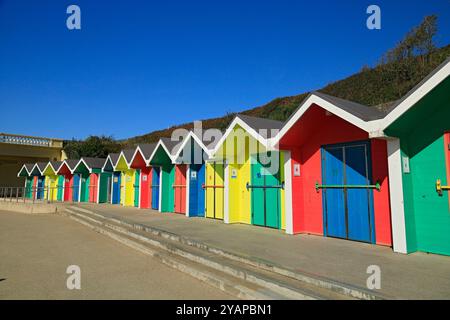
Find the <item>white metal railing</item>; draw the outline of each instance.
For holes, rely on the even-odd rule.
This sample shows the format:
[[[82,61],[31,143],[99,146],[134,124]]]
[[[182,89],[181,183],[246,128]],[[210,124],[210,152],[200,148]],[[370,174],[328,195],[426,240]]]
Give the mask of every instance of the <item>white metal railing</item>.
[[[17,135],[7,134],[0,134],[0,143],[18,144],[23,145],[42,146],[51,147],[52,145],[52,139],[35,137],[30,137]]]

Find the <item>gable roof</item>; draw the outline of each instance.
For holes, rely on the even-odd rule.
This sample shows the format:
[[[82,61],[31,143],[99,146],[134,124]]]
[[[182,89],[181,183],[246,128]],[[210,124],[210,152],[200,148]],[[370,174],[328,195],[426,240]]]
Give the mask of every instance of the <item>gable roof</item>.
[[[318,92],[313,92],[308,95],[299,106],[286,121],[279,132],[271,141],[271,145],[273,146],[279,143],[282,138],[306,112],[311,106],[316,105],[333,114],[350,123],[371,134],[379,131],[380,124],[386,112],[381,111],[374,107],[370,107],[357,103]]]
[[[188,135],[184,138],[182,143],[178,146],[174,152],[173,157],[173,161],[175,161],[180,155],[187,143],[193,139],[202,149],[205,153],[209,156],[210,149],[208,149],[202,140],[197,134],[192,131],[189,131]]]
[[[149,161],[155,149],[156,149],[157,143],[150,143],[148,144],[138,144],[138,146],[137,146],[130,162],[130,164],[132,164],[135,158],[138,153],[139,152],[147,165],[148,165],[148,161]]]
[[[114,165],[114,169],[116,169],[116,168],[119,163],[120,158],[123,157],[128,168],[130,168],[131,162],[135,153],[136,148],[132,148],[134,149],[126,149],[121,151],[115,164]]]
[[[396,103],[389,108],[386,116],[383,121],[382,128],[384,130],[406,112],[420,100],[443,81],[450,75],[450,57],[449,57],[436,68],[426,77],[420,82],[412,89],[402,98]]]
[[[386,115],[386,112],[381,111],[375,107],[371,107],[364,105],[351,101],[343,99],[319,92],[314,92],[314,94],[342,109],[355,116],[365,121],[369,121],[381,119]]]
[[[277,133],[283,127],[283,123],[279,121],[237,114],[221,138],[210,152],[210,155],[217,153],[217,152],[225,141],[228,136],[232,131],[236,125],[240,126],[254,138],[266,147],[269,147],[269,139]]]
[[[35,164],[33,163],[25,163],[21,168],[18,173],[17,175],[18,177],[22,176],[20,175],[23,170],[25,170],[27,175],[29,176],[31,173]]]
[[[104,171],[105,167],[108,162],[108,160],[111,164],[111,165],[113,169],[116,165],[120,155],[120,153],[109,153],[102,167],[102,171]]]
[[[106,159],[104,158],[83,157],[78,161],[78,162],[74,169],[75,170],[82,162],[88,170],[92,173],[92,170],[95,169],[102,169],[105,163]]]
[[[46,171],[47,167],[50,166],[51,166],[52,169],[56,174],[63,163],[63,161],[49,161],[43,171],[43,172]]]

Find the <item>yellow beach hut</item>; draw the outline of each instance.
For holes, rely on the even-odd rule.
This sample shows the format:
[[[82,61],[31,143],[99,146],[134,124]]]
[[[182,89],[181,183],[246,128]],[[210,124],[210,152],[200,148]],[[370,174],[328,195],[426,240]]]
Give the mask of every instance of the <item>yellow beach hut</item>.
[[[284,155],[278,151],[270,149],[270,139],[275,136],[282,127],[282,123],[278,121],[241,115],[237,115],[231,123],[211,153],[212,156],[207,165],[207,185],[210,177],[214,173],[216,186],[223,183],[224,187],[223,198],[223,218],[225,223],[243,223],[279,229],[285,229],[284,209]],[[216,211],[219,206],[220,197],[216,196]],[[207,203],[211,196],[207,194]],[[209,209],[207,204],[207,218]]]

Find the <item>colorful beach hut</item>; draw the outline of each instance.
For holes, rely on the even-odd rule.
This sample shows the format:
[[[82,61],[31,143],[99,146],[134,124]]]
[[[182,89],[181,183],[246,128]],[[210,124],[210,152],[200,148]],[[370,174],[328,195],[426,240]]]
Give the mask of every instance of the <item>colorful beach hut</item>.
[[[79,175],[75,175],[72,173],[78,163],[79,160],[67,159],[61,162],[61,164],[57,172],[58,175],[63,177],[64,181],[63,186],[63,201],[67,202],[68,201],[79,201]]]
[[[286,159],[286,187],[287,199],[286,216],[288,233],[305,233],[345,239],[390,246],[392,244],[389,199],[389,185],[387,159],[387,144],[385,139],[372,137],[378,130],[380,122],[385,114],[377,109],[316,92],[309,95],[286,122],[274,142],[281,150],[288,150],[290,154]]]
[[[139,187],[139,200],[138,207],[143,209],[152,208],[157,210],[159,203],[159,168],[155,168],[148,166],[150,158],[156,147],[157,143],[153,143],[149,144],[139,144],[136,149],[130,163],[130,167],[139,171],[140,180]],[[153,181],[153,176],[155,176],[155,181]]]
[[[155,189],[159,188],[159,201],[158,210],[161,212],[174,212],[175,203],[174,200],[175,167],[173,164],[173,155],[176,151],[176,148],[179,142],[173,141],[169,138],[161,138],[158,142],[152,154],[148,163],[153,168],[152,181],[152,186],[155,186],[157,182],[159,187],[152,190],[152,194],[155,194]],[[152,207],[154,202],[152,198]],[[159,177],[159,182],[157,181]]]
[[[194,131],[190,131],[183,141],[181,145],[174,154],[175,171],[174,194],[174,211],[177,213],[183,213],[190,217],[203,217],[205,214],[205,189],[213,190],[211,186],[206,186],[205,171],[205,160],[208,160],[210,151],[203,140]]]
[[[63,201],[64,183],[64,176],[58,174],[59,169],[63,162],[61,161],[49,161],[43,171],[43,175],[45,176],[45,193],[44,198],[50,201]]]
[[[36,185],[35,190],[34,199],[39,200],[44,200],[45,198],[46,193],[45,184],[45,177],[43,174],[43,169],[44,171],[46,164],[47,166],[47,162],[39,162],[34,165],[30,175],[31,176],[35,177],[36,181]]]
[[[242,115],[238,115],[231,123],[223,136],[211,153],[213,166],[207,167],[207,187],[211,182],[212,171],[217,179],[213,182],[217,189],[223,182],[224,186],[224,222],[229,223],[242,223],[280,229],[284,229],[284,178],[283,173],[280,169],[280,164],[283,160],[283,155],[275,150],[269,150],[269,141],[278,131],[282,126],[281,122],[268,119],[264,119]],[[216,197],[214,202],[215,210],[221,207],[221,197]],[[206,205],[208,218],[210,216],[208,203],[211,198],[207,193]]]
[[[389,174],[390,180],[393,238],[395,251],[405,253],[420,251],[446,255],[450,255],[450,95],[450,57],[391,108],[383,123],[383,134],[389,137],[388,144]]]
[[[112,153],[108,155],[102,168],[102,172],[111,174],[111,183],[110,192],[107,196],[106,202],[113,204],[121,204],[120,198],[121,190],[121,171],[115,171],[115,167],[119,158],[120,153]]]
[[[18,177],[23,177],[25,178],[24,185],[24,197],[29,199],[33,199],[34,191],[36,187],[37,179],[34,178],[36,177],[31,176],[31,173],[35,164],[31,163],[25,163],[21,168],[18,173]]]
[[[106,202],[110,193],[111,183],[112,177],[111,173],[101,171],[103,167],[106,159],[102,158],[82,157],[79,161],[72,173],[80,175],[80,193],[79,202],[103,203]]]
[[[139,207],[139,193],[140,171],[130,167],[131,161],[135,152],[135,148],[131,149],[122,150],[113,171],[117,171],[121,172],[121,176],[120,181],[121,182],[120,203],[125,206],[132,206]]]

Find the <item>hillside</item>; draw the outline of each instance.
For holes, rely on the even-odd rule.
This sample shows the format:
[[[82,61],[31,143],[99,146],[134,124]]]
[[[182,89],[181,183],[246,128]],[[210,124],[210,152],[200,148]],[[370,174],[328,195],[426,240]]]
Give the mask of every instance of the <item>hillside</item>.
[[[373,107],[382,108],[386,105],[402,97],[450,55],[450,44],[424,56],[418,56],[405,59],[399,62],[384,64],[371,68],[366,67],[358,73],[344,79],[331,83],[318,91]],[[271,119],[285,121],[309,93],[305,92],[294,96],[277,98],[264,105],[241,112],[242,114]],[[130,138],[121,142],[125,146],[130,146],[146,142],[155,142],[161,137],[170,137],[173,130],[180,128],[192,128],[194,123],[185,123],[163,130],[154,131],[147,134]],[[214,128],[225,129],[233,118],[235,114],[228,114],[222,117],[202,120],[203,128]]]

